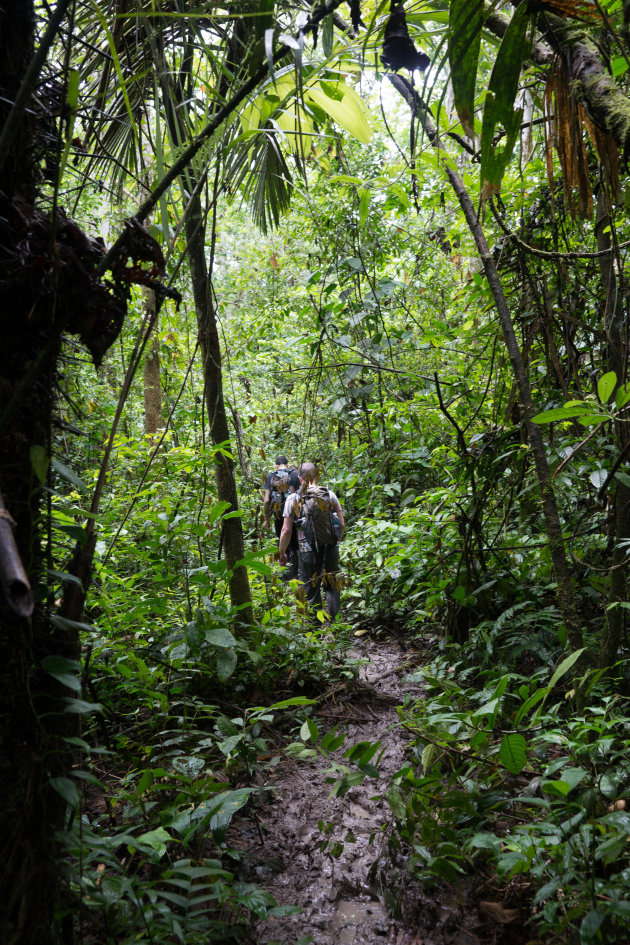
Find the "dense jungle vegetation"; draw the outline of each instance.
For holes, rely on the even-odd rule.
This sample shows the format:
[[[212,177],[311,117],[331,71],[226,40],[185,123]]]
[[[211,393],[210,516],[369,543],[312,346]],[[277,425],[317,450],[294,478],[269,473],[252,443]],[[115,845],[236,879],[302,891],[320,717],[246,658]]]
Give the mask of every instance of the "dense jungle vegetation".
[[[287,753],[304,767],[336,756],[335,793],[368,777],[389,808],[380,830],[390,859],[379,867],[393,909],[409,876],[439,890],[482,873],[530,903],[525,942],[626,943],[630,936],[630,692],[627,666],[630,550],[629,305],[630,2],[619,0],[373,3],[245,0],[225,5],[187,0],[58,0],[57,5],[8,0],[0,8],[0,505],[2,801],[1,932],[5,945],[254,942],[259,920],[287,912],[245,868],[246,852],[230,846],[229,825],[239,811],[264,803],[261,788]],[[276,538],[263,527],[262,484],[278,453],[317,464],[346,512],[341,619],[313,630],[275,560]],[[407,762],[388,784],[378,777],[378,745],[350,745],[317,717],[317,698],[333,684],[352,685],[358,668],[349,648],[362,633],[404,640],[416,658],[423,697],[402,702],[398,718],[410,736]]]

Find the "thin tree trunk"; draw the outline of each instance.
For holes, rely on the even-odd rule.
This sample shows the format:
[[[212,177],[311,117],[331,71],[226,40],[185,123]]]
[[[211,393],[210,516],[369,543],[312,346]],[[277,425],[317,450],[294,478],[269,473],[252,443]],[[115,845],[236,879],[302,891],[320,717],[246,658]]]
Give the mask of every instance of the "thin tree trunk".
[[[223,392],[223,367],[216,313],[212,296],[212,283],[206,260],[206,227],[199,189],[191,171],[181,177],[182,189],[188,200],[185,230],[203,371],[206,406],[211,439],[214,446],[221,446],[226,450],[215,454],[215,473],[218,499],[229,504],[229,512],[238,512],[238,496],[233,460],[230,455],[230,436]],[[250,626],[254,618],[251,592],[246,566],[237,563],[243,560],[245,553],[242,522],[240,516],[223,519],[222,544],[226,564],[230,572],[229,584],[231,605],[238,609],[238,622],[243,626]],[[183,117],[176,107],[180,97],[166,63],[147,22],[145,28],[159,72],[160,83],[169,132],[174,145],[185,139],[187,131]],[[240,62],[239,43],[235,34],[233,38],[235,59]],[[185,78],[183,74],[179,79],[183,90]],[[226,61],[230,64],[229,53]]]
[[[575,650],[583,646],[581,625],[575,607],[575,589],[568,566],[562,530],[544,444],[539,427],[532,422],[535,411],[528,378],[524,367],[518,342],[507,303],[496,267],[470,197],[460,177],[447,160],[442,160],[443,168],[457,197],[474,240],[493,296],[505,343],[519,394],[519,400],[535,464],[541,496],[549,547],[556,578],[556,596],[560,612],[564,621],[570,646]],[[430,141],[438,153],[444,153],[435,129],[429,117],[428,111],[413,87],[401,76],[389,75],[390,80],[410,106],[413,120],[419,118]]]
[[[222,356],[210,276],[206,259],[206,228],[201,199],[191,170],[188,175],[181,178],[182,188],[189,202],[185,223],[188,255],[203,369],[205,397],[211,439],[214,446],[221,446],[230,453],[230,436],[223,390]],[[232,606],[238,609],[238,622],[245,627],[251,625],[253,618],[251,591],[246,566],[236,564],[243,559],[245,552],[241,516],[223,519],[222,542],[226,564],[230,572],[229,589]],[[157,65],[169,132],[174,145],[185,139],[186,129],[182,116],[176,109],[178,96],[162,53],[158,48],[148,23],[144,23]],[[218,499],[229,503],[229,511],[239,511],[234,462],[230,456],[221,451],[215,455],[215,471]],[[234,58],[238,58],[238,42],[234,50]]]
[[[203,367],[206,406],[212,442],[216,446],[221,445],[229,450],[230,435],[223,392],[222,354],[205,253],[205,231],[200,198],[196,193],[191,198],[192,204],[186,220],[187,245]],[[251,625],[253,618],[249,580],[246,568],[242,565],[235,565],[244,558],[244,544],[241,517],[223,519],[223,545],[226,563],[231,573],[229,585],[232,606],[239,609],[239,622],[243,625]],[[215,468],[218,499],[230,503],[230,511],[238,511],[238,500],[234,464],[231,456],[218,452],[215,459]]]
[[[160,370],[160,353],[158,316],[154,322],[151,335],[148,342],[143,365],[143,389],[144,399],[145,433],[151,437],[163,428],[161,383]],[[151,290],[147,290],[147,298],[146,305],[147,309],[155,309],[155,293]]]
[[[630,535],[630,487],[620,479],[615,479],[614,498],[614,545],[610,577],[609,600],[601,658],[601,667],[608,670],[616,661],[621,640],[625,627],[625,608],[619,605],[627,600],[627,576],[628,568],[627,545]],[[610,253],[599,258],[600,271],[605,294],[605,328],[608,341],[607,364],[609,370],[615,372],[618,384],[627,382],[627,343],[623,299],[615,272],[615,255]],[[607,199],[602,187],[597,202],[596,232],[599,250],[610,249],[610,218],[607,206]],[[614,427],[617,446],[620,454],[627,453],[630,447],[630,432],[627,421],[616,420]],[[628,470],[627,460],[620,468]]]

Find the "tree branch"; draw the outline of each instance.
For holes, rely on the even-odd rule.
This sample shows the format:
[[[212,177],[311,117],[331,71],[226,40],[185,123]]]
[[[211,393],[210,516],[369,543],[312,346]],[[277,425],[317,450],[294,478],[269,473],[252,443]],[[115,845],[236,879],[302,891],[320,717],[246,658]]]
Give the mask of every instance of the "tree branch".
[[[199,150],[221,125],[269,74],[269,66],[266,60],[252,76],[217,113],[214,117],[194,139],[155,187],[149,196],[138,209],[132,218],[136,221],[142,223],[161,197],[189,165]],[[331,0],[316,11],[300,31],[301,34],[309,34],[328,15],[336,10],[343,0]],[[101,261],[97,273],[102,276],[118,253],[125,236],[122,233]],[[274,65],[291,53],[291,48],[286,44],[282,44],[271,58]]]

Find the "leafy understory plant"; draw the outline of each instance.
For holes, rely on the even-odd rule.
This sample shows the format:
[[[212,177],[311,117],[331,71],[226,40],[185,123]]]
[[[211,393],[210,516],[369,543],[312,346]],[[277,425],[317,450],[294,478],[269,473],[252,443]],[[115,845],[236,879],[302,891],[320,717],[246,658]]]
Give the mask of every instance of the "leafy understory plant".
[[[418,673],[426,688],[426,698],[401,707],[402,722],[413,733],[412,760],[395,778],[388,795],[395,826],[389,840],[393,851],[403,845],[411,851],[406,868],[427,883],[450,881],[473,870],[493,873],[502,885],[525,879],[534,887],[532,924],[545,941],[625,942],[630,924],[629,876],[630,799],[630,716],[625,698],[599,695],[600,671],[587,671],[580,681],[583,710],[576,706],[575,690],[562,691],[562,683],[583,655],[579,649],[562,660],[554,671],[539,669],[528,678],[513,672],[494,679],[481,690],[464,684],[465,665],[448,663],[448,653]]]

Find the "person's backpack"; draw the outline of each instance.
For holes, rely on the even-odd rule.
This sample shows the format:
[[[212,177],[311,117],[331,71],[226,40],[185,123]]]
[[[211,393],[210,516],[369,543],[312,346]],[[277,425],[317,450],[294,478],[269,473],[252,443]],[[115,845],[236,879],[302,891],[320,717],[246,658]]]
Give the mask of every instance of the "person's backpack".
[[[304,497],[302,514],[303,520],[303,528],[306,538],[319,549],[325,546],[336,546],[338,539],[333,516],[336,516],[330,496],[329,490],[319,486],[310,485]]]
[[[281,468],[276,470],[272,473],[269,486],[270,490],[271,504],[271,508],[275,517],[280,520],[283,516],[283,510],[285,501],[290,489],[290,480],[295,471],[291,468]]]

